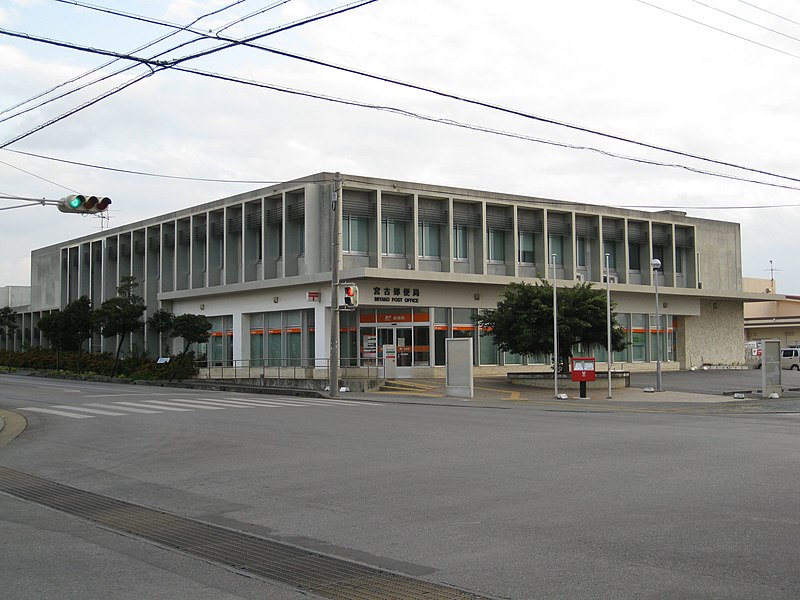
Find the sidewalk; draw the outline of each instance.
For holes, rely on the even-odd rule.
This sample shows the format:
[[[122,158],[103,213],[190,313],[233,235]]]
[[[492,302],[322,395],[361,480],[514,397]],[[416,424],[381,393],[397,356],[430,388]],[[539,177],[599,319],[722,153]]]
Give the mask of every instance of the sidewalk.
[[[470,399],[446,396],[445,380],[432,378],[397,380],[398,387],[403,389],[357,393],[343,392],[340,397],[394,403],[418,403],[444,405],[471,405],[493,407],[508,407],[526,405],[550,409],[555,407],[566,410],[607,410],[661,412],[698,412],[729,413],[800,412],[800,401],[796,398],[786,398],[775,400],[763,399],[754,395],[738,400],[729,395],[666,390],[661,392],[646,392],[640,387],[613,389],[611,398],[607,397],[607,390],[589,390],[586,398],[580,398],[577,390],[560,390],[569,396],[564,400],[556,399],[553,388],[535,388],[512,384],[503,376],[474,378],[474,396]]]

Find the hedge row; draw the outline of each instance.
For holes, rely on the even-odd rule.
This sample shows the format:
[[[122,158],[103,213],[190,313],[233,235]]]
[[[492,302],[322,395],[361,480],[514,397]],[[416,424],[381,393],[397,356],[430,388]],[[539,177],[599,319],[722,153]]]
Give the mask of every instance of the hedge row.
[[[22,352],[13,352],[0,350],[0,366],[23,369],[46,370],[57,370],[83,374],[111,375],[114,362],[114,355],[109,353],[83,353],[63,351],[59,353],[46,349],[33,349]],[[133,379],[169,379],[176,366],[176,356],[168,364],[158,364],[152,359],[140,357],[121,358],[117,370],[117,376]],[[194,363],[194,355],[190,352],[183,361],[175,375],[175,379],[185,379],[193,377],[197,372]]]

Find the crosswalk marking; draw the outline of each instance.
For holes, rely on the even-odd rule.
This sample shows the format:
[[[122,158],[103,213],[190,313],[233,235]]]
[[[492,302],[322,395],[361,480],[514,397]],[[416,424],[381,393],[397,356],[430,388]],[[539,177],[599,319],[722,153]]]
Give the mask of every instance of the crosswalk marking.
[[[132,406],[128,406],[123,409],[131,413],[151,414],[157,414],[161,411],[147,409],[143,408],[136,408]],[[116,407],[112,405],[103,404],[99,403],[88,403],[84,406],[89,406],[101,408],[107,408],[120,410],[120,407]],[[135,403],[129,403],[132,405]]]
[[[220,400],[208,399],[169,399],[168,402],[190,405],[213,406],[217,407],[217,409],[224,408],[254,408],[254,405],[240,404]]]
[[[340,408],[352,406],[379,406],[374,403],[322,398],[257,397],[193,398],[167,398],[162,399],[151,399],[136,401],[111,401],[107,403],[94,402],[71,405],[55,405],[46,408],[38,407],[24,407],[17,410],[49,414],[77,419],[93,418],[97,416],[129,416],[134,413],[145,414],[158,414],[166,411],[173,412],[192,412],[198,410],[224,410],[230,408],[272,408],[317,407]],[[152,398],[142,394],[137,395]],[[100,396],[85,396],[87,398]]]
[[[155,405],[161,407],[179,407],[189,409],[214,410],[224,410],[224,407],[209,406],[198,404],[192,404],[187,401],[186,403],[179,399],[175,400],[146,400],[145,403]]]
[[[194,410],[190,408],[181,408],[166,406],[158,406],[160,411],[185,412],[191,412]],[[140,403],[136,403],[124,401],[117,401],[112,404],[126,405],[130,405],[136,407],[140,407],[143,405]],[[154,406],[149,408],[155,408]]]
[[[72,413],[56,410],[44,408],[32,407],[24,407],[17,410],[19,410],[51,414],[73,418],[79,419],[84,418],[95,418],[90,415]]]
[[[115,412],[93,408],[87,408],[83,406],[75,405],[57,405],[54,407],[58,409],[75,410],[81,412],[86,412],[91,414],[95,414],[109,416],[128,416],[129,413]]]

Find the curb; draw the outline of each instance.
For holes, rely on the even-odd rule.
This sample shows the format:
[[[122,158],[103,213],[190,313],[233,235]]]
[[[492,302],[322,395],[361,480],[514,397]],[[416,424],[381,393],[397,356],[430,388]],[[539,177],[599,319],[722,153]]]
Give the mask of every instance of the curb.
[[[0,447],[8,444],[21,434],[27,428],[27,420],[20,414],[0,409]]]

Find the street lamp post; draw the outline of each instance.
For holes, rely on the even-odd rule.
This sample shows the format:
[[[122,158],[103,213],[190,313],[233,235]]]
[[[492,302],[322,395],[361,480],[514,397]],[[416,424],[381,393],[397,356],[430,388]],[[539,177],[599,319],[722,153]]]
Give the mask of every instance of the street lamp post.
[[[661,261],[658,259],[653,259],[651,263],[653,278],[655,289],[656,319],[657,356],[656,373],[656,390],[659,392],[663,391],[662,386],[661,361],[660,325],[660,307],[658,287],[658,271],[661,267]]]
[[[607,398],[612,399],[612,385],[611,378],[613,354],[612,343],[611,307],[610,284],[610,254],[606,252],[605,257],[606,283],[607,309],[607,375],[608,391]]]
[[[558,329],[557,304],[557,299],[556,288],[557,284],[556,261],[556,254],[551,254],[552,264],[553,288],[553,308],[554,360],[554,390],[555,396],[557,399],[559,395],[558,384]]]

